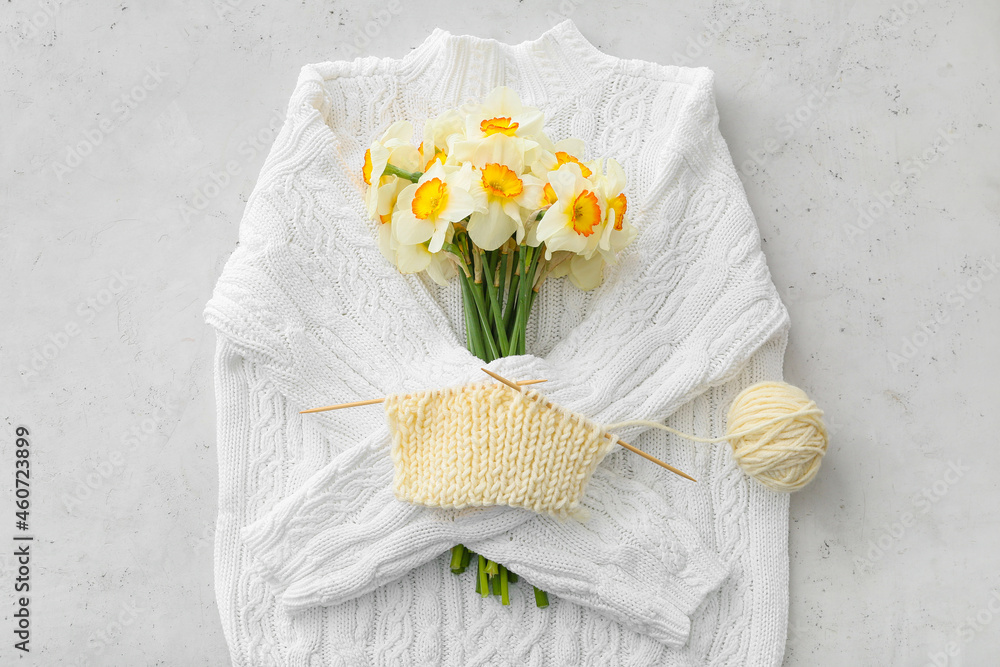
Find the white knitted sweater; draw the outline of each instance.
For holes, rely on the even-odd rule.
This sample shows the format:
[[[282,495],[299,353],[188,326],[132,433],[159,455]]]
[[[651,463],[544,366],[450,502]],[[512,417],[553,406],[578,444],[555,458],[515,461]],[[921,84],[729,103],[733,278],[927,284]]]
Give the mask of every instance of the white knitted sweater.
[[[780,376],[789,319],[768,274],[753,216],[718,126],[712,71],[615,58],[598,51],[569,20],[518,46],[437,30],[403,59],[366,58],[304,67],[280,131],[244,213],[238,247],[225,267],[205,316],[218,333],[216,364],[220,493],[215,568],[218,602],[234,665],[779,665],[783,654],[787,607],[787,497],[767,490],[736,469],[726,445],[703,445],[637,427],[620,432],[624,439],[696,476],[688,482],[622,449],[607,456],[583,497],[589,521],[560,520],[509,507],[445,510],[411,505],[394,499],[386,417],[377,406],[307,416],[298,411],[331,403],[483,380],[479,361],[465,350],[459,285],[439,287],[422,277],[401,275],[382,256],[364,209],[361,169],[365,147],[393,121],[409,118],[418,129],[425,119],[505,84],[545,112],[549,137],[582,137],[591,154],[616,158],[626,169],[631,217],[639,236],[593,292],[582,292],[563,279],[547,282],[532,312],[525,355],[497,360],[488,366],[512,379],[547,378],[543,393],[555,402],[606,424],[632,418],[661,420],[687,433],[710,437],[723,433],[726,408],[742,387]],[[448,573],[447,550],[456,542],[507,565],[526,581],[512,587],[510,607],[475,593],[471,576]],[[552,606],[536,609],[529,583],[549,591]]]

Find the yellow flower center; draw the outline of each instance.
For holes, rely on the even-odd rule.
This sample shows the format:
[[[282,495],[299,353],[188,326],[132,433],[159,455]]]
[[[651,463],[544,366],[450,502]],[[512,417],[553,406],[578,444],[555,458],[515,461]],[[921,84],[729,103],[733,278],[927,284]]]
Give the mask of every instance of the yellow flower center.
[[[438,178],[433,178],[420,185],[414,194],[411,206],[412,213],[419,219],[425,219],[438,216],[446,206],[448,201],[447,185]]]
[[[588,178],[592,175],[592,171],[575,157],[563,151],[559,151],[554,154],[557,160],[557,164],[556,168],[568,163],[573,163],[579,165],[584,178]]]
[[[523,183],[514,171],[504,165],[496,163],[489,163],[484,166],[481,177],[483,187],[490,194],[497,197],[510,198],[520,195],[523,190]]]
[[[511,117],[494,117],[494,118],[482,120],[480,126],[481,130],[487,136],[499,133],[508,136],[514,136],[519,126],[518,122],[511,122]]]
[[[594,227],[600,223],[601,219],[601,212],[596,194],[590,191],[584,190],[575,199],[572,206],[572,212],[571,225],[575,232],[585,237],[587,237],[594,233]]]
[[[609,212],[613,210],[616,214],[615,217],[614,230],[619,232],[622,228],[625,214],[627,210],[627,199],[625,193],[621,193],[611,200],[608,203]]]
[[[555,203],[557,199],[557,196],[552,187],[550,183],[545,183],[543,190],[544,200],[545,204],[551,205]]]
[[[373,167],[371,156],[371,150],[369,149],[365,152],[362,172],[363,178],[365,183],[370,186],[371,184],[371,178]]]
[[[386,224],[390,222],[391,220],[391,214],[380,214],[379,217],[380,221],[382,224]]]

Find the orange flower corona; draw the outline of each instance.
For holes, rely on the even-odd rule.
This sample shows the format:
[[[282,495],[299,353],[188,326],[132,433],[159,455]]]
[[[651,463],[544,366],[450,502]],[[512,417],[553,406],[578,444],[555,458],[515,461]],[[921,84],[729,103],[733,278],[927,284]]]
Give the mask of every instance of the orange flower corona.
[[[601,219],[601,212],[596,193],[584,189],[576,198],[573,203],[572,212],[572,226],[575,232],[585,237],[590,236],[594,231],[594,227],[600,223]]]
[[[447,205],[448,199],[447,185],[440,178],[433,178],[420,185],[417,189],[412,200],[411,209],[415,217],[422,220],[439,215]]]
[[[503,165],[495,163],[489,163],[484,166],[481,178],[484,189],[490,194],[497,197],[510,198],[520,195],[523,190],[523,183],[514,171]]]
[[[576,164],[580,167],[583,178],[588,178],[592,175],[592,171],[577,158],[563,151],[559,151],[554,154],[557,160],[557,168],[565,164],[570,163]]]
[[[622,228],[624,219],[627,209],[627,196],[623,193],[621,193],[609,201],[608,204],[609,211],[615,211],[616,215],[615,217],[614,230],[619,232]]]
[[[511,117],[494,117],[494,118],[482,120],[480,126],[481,130],[487,137],[498,133],[507,136],[514,136],[519,126],[518,122],[511,122]]]

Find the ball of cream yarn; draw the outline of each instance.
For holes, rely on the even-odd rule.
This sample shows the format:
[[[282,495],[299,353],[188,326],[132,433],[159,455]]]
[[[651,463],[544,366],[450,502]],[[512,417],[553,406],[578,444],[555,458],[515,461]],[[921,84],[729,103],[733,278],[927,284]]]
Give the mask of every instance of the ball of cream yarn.
[[[730,407],[727,417],[727,438],[731,445],[736,463],[749,475],[774,491],[791,492],[803,488],[816,476],[827,447],[827,432],[821,417],[823,413],[802,389],[783,382],[761,382],[747,388],[738,395]]]

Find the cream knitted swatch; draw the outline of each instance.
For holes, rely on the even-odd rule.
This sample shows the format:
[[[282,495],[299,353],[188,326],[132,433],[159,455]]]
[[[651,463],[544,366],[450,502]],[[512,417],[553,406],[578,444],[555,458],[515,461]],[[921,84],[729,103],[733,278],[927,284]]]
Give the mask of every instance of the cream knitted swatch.
[[[393,441],[394,489],[397,499],[432,507],[461,508],[469,506],[510,505],[565,518],[576,511],[584,489],[595,469],[615,443],[601,427],[582,416],[555,406],[545,406],[537,400],[538,391],[529,389],[522,393],[496,383],[471,385],[387,397],[384,406]]]

